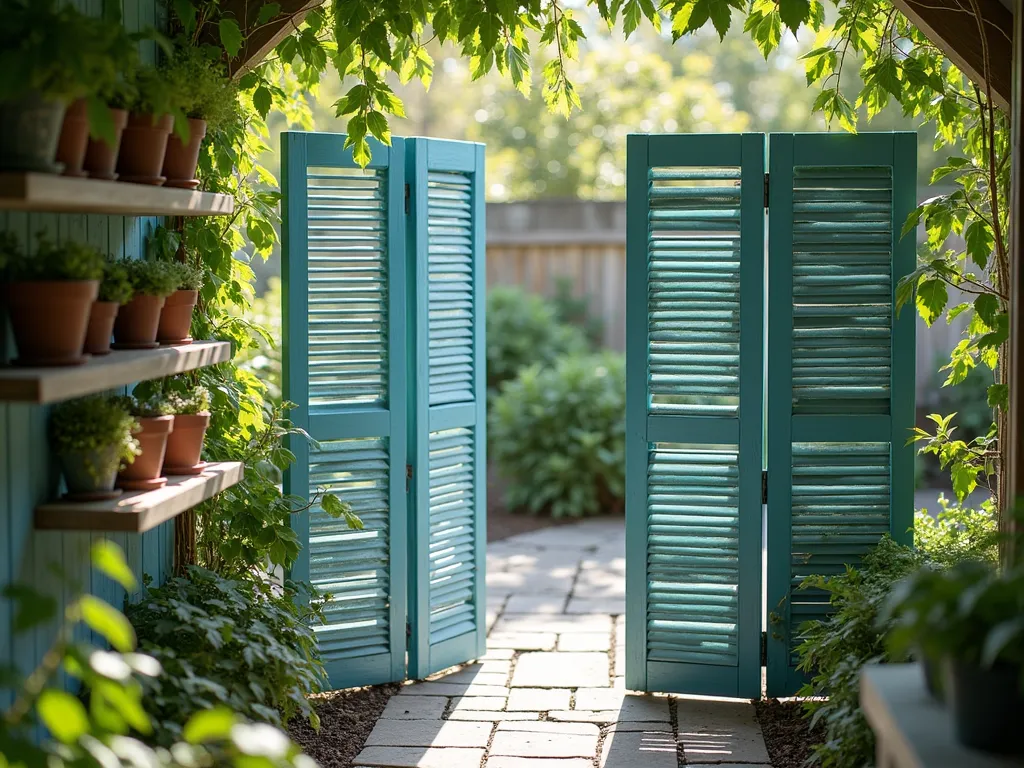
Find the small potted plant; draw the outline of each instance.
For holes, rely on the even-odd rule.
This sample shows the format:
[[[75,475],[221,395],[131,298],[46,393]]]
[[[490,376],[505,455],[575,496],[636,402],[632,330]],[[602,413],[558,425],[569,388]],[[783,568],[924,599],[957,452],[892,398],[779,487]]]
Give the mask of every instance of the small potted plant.
[[[140,429],[134,434],[140,448],[133,463],[126,467],[118,474],[117,486],[127,490],[153,490],[163,487],[167,482],[167,478],[161,475],[168,440],[173,428],[174,417],[171,413],[171,407],[165,398],[158,395],[143,401],[133,397],[123,397],[119,399],[122,405],[137,421]]]
[[[194,339],[189,335],[193,312],[198,300],[198,294],[203,285],[204,273],[202,267],[179,262],[170,262],[169,266],[174,270],[178,277],[176,290],[167,297],[160,316],[157,339],[161,345],[178,346],[191,344]]]
[[[0,49],[3,53],[3,76],[0,80],[0,171],[33,171],[57,173],[62,167],[54,162],[66,104],[84,92],[80,69],[83,53],[89,50],[92,42],[81,34],[82,15],[69,4],[58,4],[53,0],[7,0],[3,6],[3,23],[0,27]]]
[[[126,126],[122,134],[117,164],[118,181],[160,186],[166,181],[162,171],[169,137],[175,126],[175,121],[183,118],[182,105],[186,100],[176,86],[165,81],[160,71],[152,67],[142,67],[135,74],[132,85],[133,97],[128,105],[129,115]]]
[[[215,133],[238,112],[237,87],[228,76],[219,58],[212,58],[204,48],[196,48],[184,42],[179,44],[174,56],[162,71],[165,78],[177,92],[187,94],[183,110],[185,117],[183,131],[176,121],[174,134],[169,139],[162,173],[167,179],[164,186],[194,189],[201,183],[195,177],[202,142],[207,133]]]
[[[175,291],[180,281],[180,275],[170,262],[147,259],[125,259],[120,262],[126,269],[132,289],[132,298],[118,312],[114,327],[114,349],[153,349],[160,345],[156,340],[161,311],[168,296]]]
[[[201,386],[196,386],[182,394],[174,393],[168,395],[167,400],[174,415],[174,425],[168,442],[164,465],[164,473],[168,475],[196,475],[201,473],[207,465],[201,458],[205,435],[210,419],[210,398],[208,390]]]
[[[105,266],[97,300],[93,303],[90,315],[85,344],[85,352],[92,355],[105,355],[111,352],[111,339],[116,316],[121,305],[126,303],[132,298],[133,290],[128,271],[123,264],[118,261],[108,259]]]
[[[97,249],[77,242],[57,246],[42,234],[38,235],[35,254],[28,254],[8,232],[0,240],[0,259],[3,263],[5,280],[4,292],[18,353],[16,364],[30,366],[57,366],[82,364],[88,358],[82,353],[91,307],[98,294],[99,283],[103,273],[104,257]]]
[[[945,699],[951,708],[957,740],[968,747],[1000,753],[1024,754],[1024,736],[1019,729],[1024,720],[1024,569],[999,572],[986,563],[965,562],[946,570],[922,569],[896,588],[891,598],[896,621],[890,642],[899,647],[915,647],[934,664],[938,660],[942,664]]]
[[[140,447],[133,434],[139,425],[121,403],[106,396],[94,395],[60,403],[52,411],[49,424],[51,445],[59,460],[67,491],[64,498],[76,501],[92,501],[113,498],[121,494],[115,483],[120,467],[133,463]]]

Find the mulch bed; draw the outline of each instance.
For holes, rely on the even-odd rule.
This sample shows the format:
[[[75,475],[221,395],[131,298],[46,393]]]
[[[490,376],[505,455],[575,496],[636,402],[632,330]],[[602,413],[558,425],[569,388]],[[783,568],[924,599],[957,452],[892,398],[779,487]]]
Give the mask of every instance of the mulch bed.
[[[773,768],[803,768],[811,754],[811,746],[816,742],[803,715],[803,707],[800,702],[792,701],[783,702],[775,698],[755,702],[757,715]]]
[[[397,683],[326,693],[312,697],[311,701],[321,721],[320,731],[315,731],[303,718],[295,718],[289,725],[288,729],[292,737],[305,753],[317,761],[322,768],[351,768],[355,758],[362,750],[365,742],[384,709],[387,702],[400,688]]]

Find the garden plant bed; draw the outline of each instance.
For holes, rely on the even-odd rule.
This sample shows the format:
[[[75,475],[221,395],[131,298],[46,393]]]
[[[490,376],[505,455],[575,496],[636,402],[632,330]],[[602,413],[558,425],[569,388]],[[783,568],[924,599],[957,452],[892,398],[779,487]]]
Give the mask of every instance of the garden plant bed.
[[[809,728],[809,721],[803,717],[803,705],[797,701],[781,701],[777,699],[767,699],[755,703],[757,715],[773,768],[803,768],[811,754],[811,747],[817,741]]]
[[[312,702],[321,721],[320,730],[316,731],[302,718],[293,719],[288,728],[290,735],[307,754],[317,761],[322,768],[351,768],[354,759],[360,752],[390,698],[399,691],[401,686],[397,684],[380,685],[325,693],[313,697]]]

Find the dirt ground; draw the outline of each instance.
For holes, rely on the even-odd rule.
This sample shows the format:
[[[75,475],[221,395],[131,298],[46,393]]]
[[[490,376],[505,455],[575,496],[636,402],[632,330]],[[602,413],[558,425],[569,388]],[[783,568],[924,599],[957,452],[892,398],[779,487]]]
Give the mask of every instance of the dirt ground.
[[[387,702],[401,687],[397,684],[384,685],[326,693],[313,697],[312,702],[321,721],[319,731],[315,731],[306,721],[297,718],[289,724],[289,732],[305,753],[317,761],[322,768],[351,768],[354,760],[361,750]]]
[[[777,699],[770,699],[756,702],[756,710],[773,768],[803,768],[811,754],[810,749],[814,741],[808,726],[808,721],[804,719],[802,706],[799,702],[791,701],[782,702]]]

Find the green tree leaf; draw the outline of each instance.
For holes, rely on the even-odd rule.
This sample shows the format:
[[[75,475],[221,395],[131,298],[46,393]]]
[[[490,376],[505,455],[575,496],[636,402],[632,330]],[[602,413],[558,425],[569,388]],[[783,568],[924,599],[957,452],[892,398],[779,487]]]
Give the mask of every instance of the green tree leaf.
[[[987,390],[987,404],[993,408],[999,408],[1006,409],[1008,402],[1008,385],[997,383],[989,386]]]
[[[120,548],[110,540],[104,539],[94,544],[92,548],[91,557],[93,566],[122,586],[127,591],[131,591],[137,588],[137,582],[135,576],[127,564]]]
[[[51,688],[47,688],[41,692],[36,703],[36,710],[42,723],[56,739],[66,744],[73,744],[89,731],[89,720],[84,706],[76,697],[66,692]]]
[[[231,728],[239,721],[237,717],[228,707],[218,707],[199,712],[190,717],[182,732],[182,737],[191,744],[199,744],[214,741],[224,740],[230,737]]]
[[[277,2],[265,3],[261,6],[257,16],[257,26],[261,26],[276,18],[281,12],[281,5]],[[309,17],[307,17],[307,22],[309,21]]]
[[[83,621],[96,632],[106,639],[115,650],[122,652],[128,652],[133,650],[135,646],[135,634],[131,625],[122,613],[106,602],[92,595],[83,595],[80,599],[80,608]]]
[[[388,121],[384,114],[378,111],[369,111],[366,117],[366,121],[369,131],[373,136],[386,145],[391,145],[391,134],[388,125]]]
[[[925,279],[918,285],[916,302],[920,315],[929,326],[940,316],[948,300],[948,293],[946,283],[939,278]]]
[[[987,326],[991,329],[995,329],[997,324],[997,315],[1000,310],[1000,304],[998,298],[992,294],[981,294],[976,297],[973,305],[976,313]]]
[[[781,21],[795,33],[798,31],[799,26],[807,20],[810,14],[810,0],[779,0],[778,4]]]
[[[234,58],[241,50],[244,41],[244,37],[238,24],[234,19],[226,18],[222,18],[218,24],[219,38],[223,47],[228,54],[230,58]]]

